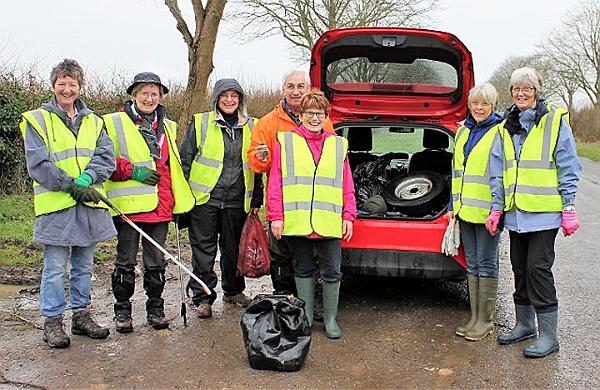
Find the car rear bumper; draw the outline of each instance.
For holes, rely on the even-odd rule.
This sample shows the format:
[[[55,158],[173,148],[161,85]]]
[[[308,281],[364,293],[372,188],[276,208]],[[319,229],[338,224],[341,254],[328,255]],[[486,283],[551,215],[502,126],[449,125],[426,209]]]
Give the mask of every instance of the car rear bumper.
[[[391,250],[376,250],[343,248],[342,253],[342,268],[345,272],[356,275],[361,275],[395,277],[458,280],[466,279],[466,271],[452,258],[439,253],[423,252],[407,252]]]

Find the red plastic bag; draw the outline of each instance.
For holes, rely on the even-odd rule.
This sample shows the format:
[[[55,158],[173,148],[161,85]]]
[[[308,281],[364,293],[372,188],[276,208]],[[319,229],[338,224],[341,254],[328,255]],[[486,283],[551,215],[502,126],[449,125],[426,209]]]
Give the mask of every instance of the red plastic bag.
[[[257,214],[250,213],[245,221],[242,232],[238,254],[237,271],[238,276],[245,276],[251,278],[257,278],[270,274],[270,261],[267,236],[260,218]]]

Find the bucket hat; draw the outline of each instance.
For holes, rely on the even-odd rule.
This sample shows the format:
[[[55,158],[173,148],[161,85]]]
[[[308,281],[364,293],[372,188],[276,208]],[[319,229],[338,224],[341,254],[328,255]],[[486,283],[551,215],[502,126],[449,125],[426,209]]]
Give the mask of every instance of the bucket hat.
[[[161,87],[164,95],[168,93],[168,88],[164,85],[162,83],[159,76],[151,72],[143,72],[135,75],[133,82],[129,86],[126,91],[130,96],[133,89],[137,84],[144,83],[150,83],[155,84]]]

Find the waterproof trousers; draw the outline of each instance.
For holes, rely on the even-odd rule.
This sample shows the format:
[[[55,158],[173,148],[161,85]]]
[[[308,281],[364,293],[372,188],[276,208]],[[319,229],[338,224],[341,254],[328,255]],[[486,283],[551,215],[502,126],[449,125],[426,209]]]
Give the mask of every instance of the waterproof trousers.
[[[131,313],[131,305],[130,298],[134,295],[135,283],[135,268],[140,238],[140,233],[128,224],[119,219],[115,218],[115,226],[118,232],[117,253],[114,270],[112,276],[112,288],[116,302],[114,307],[115,315],[129,317]],[[147,240],[142,237],[142,254],[144,278],[143,286],[147,296],[146,308],[149,314],[159,314],[164,312],[164,302],[162,298],[165,282],[165,271],[167,263],[162,252]],[[159,222],[155,223],[137,223],[135,224],[156,241],[159,245],[164,246],[168,230],[168,222]]]
[[[289,245],[289,239],[285,236],[283,236],[278,240],[274,237],[270,228],[268,229],[269,249],[271,263],[270,264],[270,274],[274,290],[274,294],[284,294],[282,295],[292,294],[296,295],[296,286],[294,278],[293,260]]]
[[[554,244],[558,229],[550,229],[541,231],[522,233],[510,231],[510,258],[514,275],[515,291],[513,295],[515,305],[524,306],[532,305],[536,312],[552,312],[557,310],[558,304],[554,282],[552,268],[555,258]]]
[[[208,296],[197,282],[190,278],[188,288],[193,292],[192,301],[196,306],[202,303],[212,304],[216,298],[217,275],[214,270],[214,266],[217,253],[217,244],[220,251],[221,284],[225,295],[235,295],[241,293],[245,290],[244,276],[236,276],[237,268],[237,260],[242,229],[247,215],[243,208],[221,208],[208,204],[195,206],[190,212],[190,220],[189,235],[192,252],[192,266],[194,274],[200,278],[211,290],[212,294]]]

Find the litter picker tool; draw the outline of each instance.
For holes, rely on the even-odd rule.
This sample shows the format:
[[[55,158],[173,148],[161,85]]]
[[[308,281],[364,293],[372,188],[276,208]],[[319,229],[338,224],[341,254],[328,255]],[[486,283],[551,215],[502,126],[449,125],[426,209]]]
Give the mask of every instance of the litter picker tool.
[[[198,282],[204,291],[208,295],[213,294],[206,284],[176,258],[167,251],[151,237],[132,221],[106,198],[106,197],[96,191],[102,201],[116,213],[117,213],[119,217],[137,231],[147,240],[154,246],[162,252],[168,259],[172,261],[182,270],[186,273],[193,279]]]
[[[181,309],[181,318],[182,316],[184,326],[187,326],[187,307],[185,301],[185,291],[184,289],[181,268],[178,268],[181,294],[181,302],[182,300]],[[181,260],[181,249],[180,240],[179,223],[177,219],[175,220],[176,236],[178,256],[178,260],[182,261]]]

